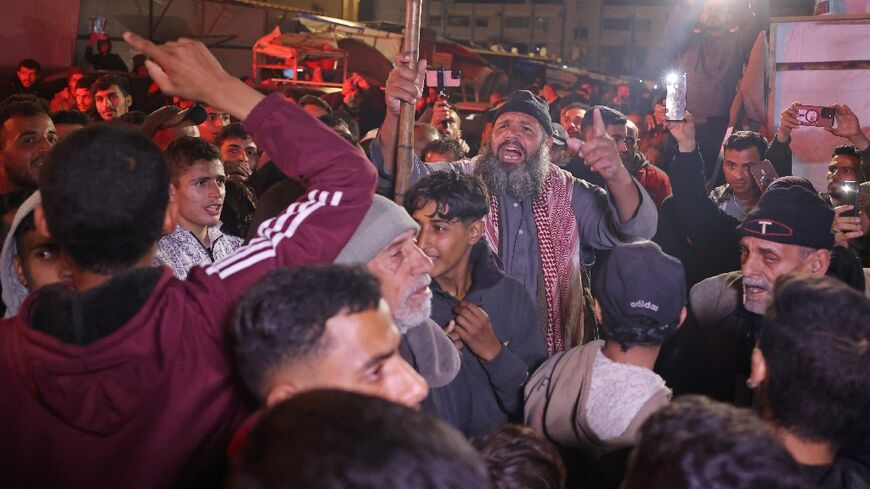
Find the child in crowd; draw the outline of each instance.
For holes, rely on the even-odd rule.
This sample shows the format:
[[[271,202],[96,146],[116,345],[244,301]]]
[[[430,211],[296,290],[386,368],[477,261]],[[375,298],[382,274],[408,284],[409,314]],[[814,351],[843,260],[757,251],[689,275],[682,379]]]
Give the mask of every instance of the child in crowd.
[[[598,278],[595,311],[604,339],[591,342],[550,358],[534,375],[526,387],[526,422],[562,446],[581,448],[595,456],[636,443],[637,429],[650,414],[667,403],[670,397],[670,391],[659,376],[652,371],[662,343],[685,319],[686,285],[682,266],[678,260],[663,253],[657,245],[648,240],[617,246],[611,253]]]
[[[71,270],[67,261],[62,255],[58,246],[51,238],[40,233],[35,228],[33,210],[41,201],[40,193],[37,191],[24,201],[16,213],[10,230],[5,240],[0,258],[0,282],[2,286],[3,302],[6,308],[5,317],[16,316],[19,307],[30,291],[37,290],[46,285],[60,282],[71,279]]]
[[[522,413],[522,388],[529,375],[546,357],[545,345],[532,300],[521,284],[502,271],[484,236],[484,218],[489,208],[489,198],[484,184],[478,177],[450,171],[434,173],[418,182],[406,196],[406,208],[420,227],[416,242],[433,263],[431,274],[433,279],[432,319],[446,330],[461,353],[462,361],[459,375],[447,386],[433,391],[434,412],[467,434],[486,433],[507,422],[521,419]]]

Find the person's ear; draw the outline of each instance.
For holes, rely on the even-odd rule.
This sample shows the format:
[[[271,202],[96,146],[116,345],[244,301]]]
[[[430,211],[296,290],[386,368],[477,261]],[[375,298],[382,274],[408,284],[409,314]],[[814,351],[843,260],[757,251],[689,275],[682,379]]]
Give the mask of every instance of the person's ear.
[[[23,287],[28,288],[28,283],[24,274],[21,257],[17,255],[13,257],[13,263],[18,281],[20,282]]]
[[[603,316],[601,307],[599,302],[595,299],[593,299],[593,310],[595,317],[596,320],[598,324],[602,324],[603,322]]]
[[[747,386],[753,389],[757,388],[763,381],[767,380],[767,366],[762,352],[759,347],[755,347],[752,352],[751,365],[751,373],[749,378],[747,381]]]
[[[265,404],[267,408],[271,408],[280,402],[293,396],[298,392],[296,387],[291,384],[280,384],[273,387],[268,393],[265,400]]]
[[[682,326],[684,323],[687,316],[687,308],[684,306],[681,311],[678,326],[678,328]]]
[[[806,266],[810,273],[817,276],[821,276],[826,274],[830,263],[830,251],[823,249],[816,249],[807,257]]]
[[[130,95],[126,95],[128,96],[125,96],[126,105],[128,108],[132,106],[133,102],[132,96]]]
[[[34,225],[36,230],[41,234],[47,237],[51,237],[46,220],[42,203],[38,203],[33,209],[34,219]]]
[[[176,199],[176,194],[178,190],[176,185],[174,183],[170,183],[169,188],[169,201],[173,203]]]
[[[552,147],[553,143],[553,139],[550,135],[550,137],[547,137],[547,139],[545,141],[546,146],[549,151]]]
[[[483,237],[485,228],[485,224],[483,220],[476,220],[469,225],[468,244],[472,246],[476,244]]]

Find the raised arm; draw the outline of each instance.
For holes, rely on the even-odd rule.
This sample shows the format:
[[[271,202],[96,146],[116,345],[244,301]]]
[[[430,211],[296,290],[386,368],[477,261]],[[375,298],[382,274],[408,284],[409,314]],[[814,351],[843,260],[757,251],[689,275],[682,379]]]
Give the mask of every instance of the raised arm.
[[[331,263],[356,229],[371,204],[375,185],[375,171],[365,157],[336,133],[309,115],[298,105],[287,103],[278,93],[267,98],[226,72],[201,42],[185,39],[158,46],[128,32],[124,39],[151,58],[146,63],[148,71],[164,93],[202,101],[245,121],[246,127],[284,173],[304,186],[305,194],[278,216],[261,224],[256,238],[232,255],[205,268],[195,266],[188,279],[200,285],[190,289],[210,306],[202,310],[219,323],[227,316],[237,296],[269,270],[278,266],[290,266],[308,263]]]
[[[399,114],[402,101],[415,104],[422,95],[426,66],[426,60],[420,60],[416,71],[409,65],[411,58],[406,55],[399,55],[396,59],[396,64],[389,74],[385,88],[385,98],[387,109],[385,117],[378,136],[380,155],[383,165],[382,171],[388,175],[394,175],[397,144]]]
[[[602,117],[598,108],[594,110],[593,118],[594,126],[592,136],[583,145],[580,150],[586,165],[592,170],[600,174],[606,183],[608,192],[618,212],[619,221],[623,223],[630,221],[636,215],[641,203],[641,193],[636,182],[627,171],[620,158],[613,138],[607,135]]]

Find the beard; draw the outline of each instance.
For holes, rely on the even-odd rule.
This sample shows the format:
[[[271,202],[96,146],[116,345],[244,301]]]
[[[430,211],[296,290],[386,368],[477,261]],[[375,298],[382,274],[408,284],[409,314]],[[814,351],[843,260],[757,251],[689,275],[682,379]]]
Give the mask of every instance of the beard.
[[[475,167],[474,173],[486,183],[491,195],[496,196],[506,193],[518,201],[521,201],[528,197],[536,198],[542,192],[546,176],[550,168],[550,159],[549,150],[546,145],[541,144],[537,151],[527,157],[525,162],[517,166],[508,173],[489,144],[483,147]]]
[[[772,284],[764,278],[744,276],[742,279],[742,284],[744,289],[743,298],[744,307],[749,311],[756,314],[764,315],[770,299],[770,292],[772,288]],[[754,294],[750,296],[746,290],[748,286],[763,291],[763,294]]]
[[[431,283],[431,278],[428,274],[423,276],[412,285],[403,295],[400,299],[400,304],[391,305],[394,322],[399,330],[403,335],[409,330],[421,324],[431,316],[431,291],[423,298],[411,298],[420,288],[427,286]]]

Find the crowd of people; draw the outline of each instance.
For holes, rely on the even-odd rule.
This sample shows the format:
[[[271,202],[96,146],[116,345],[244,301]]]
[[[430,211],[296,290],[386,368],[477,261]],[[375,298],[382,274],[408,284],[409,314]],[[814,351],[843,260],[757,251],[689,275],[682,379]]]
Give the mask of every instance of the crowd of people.
[[[663,103],[651,93],[633,97],[627,84],[599,96],[591,85],[561,95],[549,84],[494,97],[479,144],[464,140],[460,113],[448,102],[424,92],[425,63],[400,54],[383,88],[355,74],[336,95],[288,100],[288,92],[258,88],[228,74],[203,44],[187,39],[157,45],[129,32],[123,39],[138,51],[134,71],[149,78],[148,98],[160,97],[160,108],[135,100],[128,77],[70,69],[64,89],[50,97],[39,90],[39,63],[22,60],[9,96],[0,102],[0,198],[4,220],[0,275],[5,319],[0,324],[0,472],[7,487],[460,488],[869,488],[870,476],[870,245],[869,141],[850,107],[835,103],[833,133],[844,141],[832,150],[825,190],[792,173],[791,134],[800,129],[796,103],[782,108],[781,124],[770,139],[753,130],[736,130],[720,146],[707,147],[719,121],[708,97],[690,104],[684,121],[664,120]],[[690,40],[681,57],[731,32],[713,0],[700,16],[706,33]],[[397,159],[401,104],[417,104],[412,161]],[[94,36],[86,59],[96,69],[127,70],[107,40]],[[711,181],[709,159],[721,151],[723,184]],[[396,193],[397,165],[408,165],[411,188]],[[752,177],[766,159],[779,177],[771,181]]]

